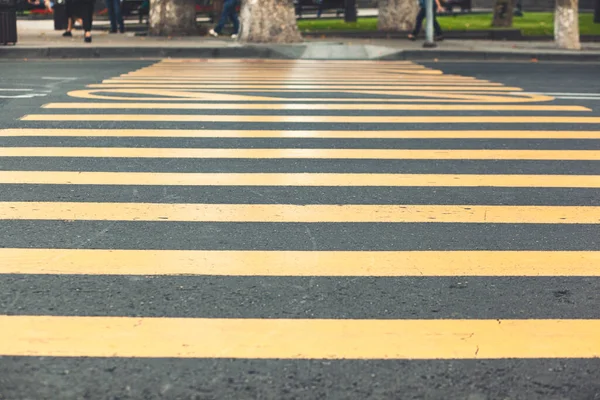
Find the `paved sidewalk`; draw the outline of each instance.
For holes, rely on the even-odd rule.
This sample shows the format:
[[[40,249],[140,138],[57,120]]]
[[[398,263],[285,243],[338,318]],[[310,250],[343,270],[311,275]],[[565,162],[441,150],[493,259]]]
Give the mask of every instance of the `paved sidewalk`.
[[[54,31],[52,20],[36,21],[21,20],[18,25],[19,41],[16,46],[0,46],[0,58],[78,58],[101,57],[153,58],[166,57],[237,57],[260,58],[315,59],[439,59],[443,60],[456,59],[488,60],[509,59],[560,61],[591,61],[600,62],[600,43],[585,43],[582,51],[568,51],[557,49],[553,42],[450,40],[439,43],[438,48],[426,49],[422,47],[422,41],[413,42],[401,39],[307,39],[304,43],[289,45],[248,45],[237,42],[225,37],[217,39],[199,36],[179,38],[149,37],[137,36],[133,33],[119,34],[108,34],[106,30],[99,29],[94,31],[94,40],[91,45],[83,43],[81,31],[74,31],[74,38],[63,38],[60,31]]]

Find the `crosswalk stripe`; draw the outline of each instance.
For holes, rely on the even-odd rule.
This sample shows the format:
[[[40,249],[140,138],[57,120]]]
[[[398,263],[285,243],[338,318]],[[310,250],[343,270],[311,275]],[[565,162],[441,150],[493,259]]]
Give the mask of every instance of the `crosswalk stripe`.
[[[379,174],[367,173],[169,173],[145,172],[28,171],[0,171],[0,184],[109,185],[145,185],[168,186],[295,186],[308,187],[312,186],[333,187],[471,187],[526,187],[549,188],[600,188],[600,175],[497,175],[457,174],[395,174],[383,173]]]
[[[298,90],[303,91],[308,90],[312,91],[317,90],[320,92],[334,90],[338,91],[355,90],[381,90],[383,89],[391,91],[405,90],[436,91],[464,91],[474,92],[479,91],[488,92],[492,91],[497,92],[513,92],[523,90],[515,87],[493,86],[477,86],[449,85],[431,86],[415,84],[380,86],[375,85],[351,86],[336,86],[323,84],[311,85],[288,84],[276,86],[277,85],[243,85],[239,84],[225,85],[185,84],[173,84],[144,83],[128,84],[123,83],[121,84],[90,84],[85,87],[92,88],[165,88],[188,89],[220,90],[225,89],[237,91],[246,91],[251,88],[254,91],[283,91]]]
[[[218,251],[184,250],[116,250],[62,249],[13,249],[1,248],[0,253],[0,274],[144,275],[201,275],[224,276],[368,276],[391,277],[414,276],[424,277],[443,276],[533,276],[589,276],[600,277],[600,252],[594,251]]]
[[[0,137],[148,137],[171,138],[297,138],[324,139],[330,138],[349,139],[545,139],[549,140],[560,139],[600,139],[600,131],[569,131],[517,130],[416,130],[377,131],[329,130],[222,130],[198,129],[77,129],[63,128],[59,129],[47,128],[9,128],[0,130]]]
[[[502,83],[493,83],[488,81],[470,80],[460,80],[444,78],[428,78],[424,79],[408,78],[403,78],[386,81],[377,82],[370,80],[356,81],[350,84],[347,80],[341,81],[321,80],[296,80],[296,81],[284,79],[274,80],[265,79],[223,80],[222,81],[190,78],[166,77],[164,78],[138,79],[133,78],[107,79],[102,81],[102,84],[138,84],[142,83],[163,84],[202,84],[207,86],[218,85],[229,85],[227,86],[246,85],[280,86],[297,85],[319,85],[319,87],[324,84],[328,86],[356,87],[388,87],[400,85],[413,85],[417,84],[430,85],[474,86],[502,87]]]
[[[169,83],[176,81],[207,83],[269,83],[273,82],[284,83],[331,83],[348,84],[349,80],[344,77],[272,77],[268,76],[260,77],[243,77],[233,76],[225,78],[221,75],[212,77],[182,76],[123,75],[118,77],[113,77],[107,80],[122,82],[120,81],[133,81],[136,83],[147,81],[151,82],[162,81]],[[478,83],[503,86],[499,83],[491,82],[488,80],[452,75],[431,75],[426,77],[410,75],[394,75],[389,77],[381,76],[376,78],[360,77],[355,77],[350,81],[361,84],[368,83],[381,84],[401,82],[405,81],[410,82],[442,82],[446,81],[451,82]]]
[[[440,205],[302,205],[280,204],[165,204],[159,203],[35,202],[0,202],[0,220],[42,220],[143,221],[205,222],[290,222],[321,223],[488,223],[535,224],[600,224],[600,207],[590,206],[496,206],[476,205],[470,206]]]
[[[215,358],[300,359],[483,359],[520,358],[600,358],[600,320],[362,320],[274,319],[215,319],[104,317],[22,316],[0,316],[0,355],[11,356],[94,357]]]
[[[200,110],[206,109],[213,110],[244,110],[248,109],[267,110],[407,110],[452,111],[554,111],[575,112],[592,111],[588,108],[580,106],[554,105],[501,105],[479,104],[351,104],[324,104],[290,103],[283,104],[273,103],[168,103],[102,102],[72,102],[68,103],[49,103],[42,107],[49,109],[177,109]]]
[[[24,121],[73,121],[96,122],[108,121],[131,122],[248,122],[293,123],[345,123],[350,124],[361,123],[406,124],[410,123],[429,124],[445,123],[450,124],[493,123],[504,124],[508,123],[519,124],[600,124],[600,117],[543,116],[344,116],[312,115],[189,115],[167,114],[29,114],[20,119]]]
[[[64,157],[97,158],[181,158],[210,159],[214,158],[231,159],[245,158],[250,159],[393,159],[414,160],[419,159],[458,160],[466,159],[477,160],[593,160],[600,160],[600,150],[433,150],[411,149],[311,149],[289,148],[272,149],[214,148],[145,148],[59,147],[0,147],[0,157]]]
[[[154,88],[110,88],[102,89],[75,90],[68,93],[71,97],[99,100],[123,101],[167,101],[171,102],[178,101],[233,101],[290,102],[363,103],[453,103],[473,103],[477,104],[484,103],[527,103],[552,101],[552,97],[541,95],[522,95],[518,93],[492,92],[476,92],[472,93],[463,91],[430,92],[426,91],[399,91],[393,93],[403,97],[379,97],[375,98],[369,97],[360,98],[354,97],[283,97],[278,94],[261,95],[249,94],[242,95],[234,94],[232,90],[222,89],[217,93],[209,91],[197,91]],[[376,93],[364,93],[378,95],[387,93],[380,91]],[[353,94],[357,91],[344,91]],[[136,97],[122,96],[132,94]],[[270,90],[262,90],[261,92],[270,92]],[[310,89],[308,92],[317,92]],[[149,97],[143,97],[139,95],[146,95]],[[287,90],[280,90],[281,93]]]

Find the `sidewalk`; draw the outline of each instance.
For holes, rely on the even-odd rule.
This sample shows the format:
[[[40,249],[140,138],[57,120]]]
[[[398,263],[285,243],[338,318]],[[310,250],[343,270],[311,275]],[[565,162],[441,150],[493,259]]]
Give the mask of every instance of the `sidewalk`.
[[[110,34],[101,28],[94,30],[93,44],[89,45],[83,43],[81,31],[74,31],[74,38],[63,38],[60,31],[54,31],[52,20],[22,20],[18,22],[19,43],[15,46],[0,46],[0,58],[9,59],[38,58],[87,58],[96,57],[119,58],[207,57],[238,58],[330,59],[362,60],[366,59],[405,60],[501,60],[580,61],[600,62],[600,43],[585,43],[582,51],[567,51],[557,49],[552,42],[449,40],[439,43],[437,48],[427,49],[422,47],[422,41],[413,42],[402,39],[307,39],[304,43],[289,45],[248,45],[235,42],[227,37],[217,39],[199,36],[178,38],[150,37],[137,36],[133,33],[119,34]]]

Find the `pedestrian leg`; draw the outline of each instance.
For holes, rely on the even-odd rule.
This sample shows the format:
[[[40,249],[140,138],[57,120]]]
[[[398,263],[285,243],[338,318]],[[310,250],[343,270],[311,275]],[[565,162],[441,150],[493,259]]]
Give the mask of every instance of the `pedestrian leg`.
[[[423,21],[426,15],[426,11],[425,8],[421,7],[417,15],[416,19],[415,26],[411,34],[409,34],[409,39],[413,40],[417,39],[416,38],[419,34],[420,33]]]
[[[117,31],[117,20],[115,11],[115,1],[113,0],[106,0],[105,3],[108,12],[111,28],[110,33],[116,33]]]
[[[93,21],[93,17],[95,1],[93,0],[86,0],[82,5],[82,23],[84,32],[84,41],[87,43],[91,43],[92,41],[91,33]]]

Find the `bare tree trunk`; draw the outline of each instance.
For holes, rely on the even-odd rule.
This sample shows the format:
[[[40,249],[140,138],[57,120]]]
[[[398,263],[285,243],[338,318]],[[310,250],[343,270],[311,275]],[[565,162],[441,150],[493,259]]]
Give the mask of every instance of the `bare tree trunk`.
[[[302,37],[297,27],[294,5],[292,0],[244,0],[242,6],[240,14],[241,28],[239,40],[243,42],[260,43],[287,43],[302,42]]]
[[[411,31],[414,27],[417,14],[419,10],[418,3],[416,0],[379,0],[378,30],[383,31]]]
[[[493,27],[512,27],[513,23],[514,5],[514,0],[496,0],[494,8],[494,12],[492,24]]]
[[[195,0],[150,0],[149,25],[150,25],[149,32],[151,36],[186,36],[199,34],[196,22]]]
[[[578,0],[556,0],[556,5],[554,27],[554,36],[556,44],[560,48],[577,50],[581,49],[579,33],[578,8]]]

